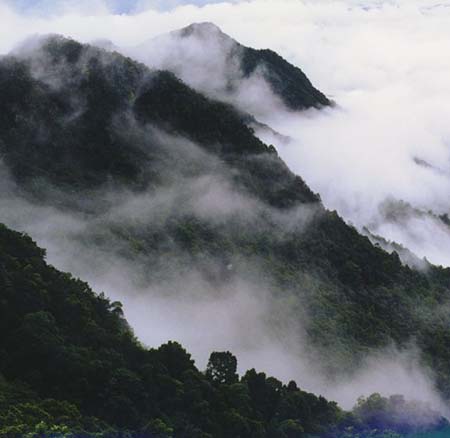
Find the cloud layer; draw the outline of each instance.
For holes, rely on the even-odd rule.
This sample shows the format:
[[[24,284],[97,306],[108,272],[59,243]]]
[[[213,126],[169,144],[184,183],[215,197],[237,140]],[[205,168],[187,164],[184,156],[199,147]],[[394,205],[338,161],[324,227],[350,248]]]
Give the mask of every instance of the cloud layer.
[[[302,175],[313,189],[320,193],[326,206],[337,210],[349,221],[360,227],[369,226],[372,232],[407,246],[421,257],[425,256],[432,262],[450,266],[450,234],[440,221],[414,217],[400,223],[387,221],[379,207],[386,199],[403,201],[420,210],[443,214],[450,211],[450,126],[447,119],[450,112],[450,58],[446,56],[450,48],[450,3],[445,1],[397,0],[388,1],[366,0],[303,0],[256,0],[244,2],[226,2],[199,7],[194,5],[179,6],[170,11],[158,11],[152,2],[142,2],[132,15],[113,14],[110,3],[101,0],[94,2],[61,2],[58,9],[46,15],[21,15],[0,0],[0,52],[5,53],[29,34],[56,32],[87,42],[104,37],[119,46],[134,46],[162,33],[183,27],[193,22],[212,21],[240,42],[258,48],[270,47],[304,70],[319,88],[337,101],[338,105],[335,109],[292,117],[271,108],[268,120],[279,131],[292,137],[295,141],[289,146],[278,145],[283,157],[294,171]]]

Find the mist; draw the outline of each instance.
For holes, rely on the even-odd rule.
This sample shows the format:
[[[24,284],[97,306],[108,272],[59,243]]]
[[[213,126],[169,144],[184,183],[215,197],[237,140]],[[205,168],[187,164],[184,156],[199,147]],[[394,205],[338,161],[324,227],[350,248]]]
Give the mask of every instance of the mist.
[[[435,391],[433,374],[419,361],[419,354],[412,345],[409,349],[372,352],[357,369],[338,377],[327,376],[321,364],[322,356],[308,340],[305,329],[308,325],[307,294],[312,292],[305,289],[305,307],[293,306],[288,290],[280,297],[270,286],[271,282],[257,259],[242,258],[229,260],[225,267],[222,262],[194,260],[180,248],[172,248],[170,257],[161,252],[152,262],[141,256],[130,258],[128,244],[107,230],[125,224],[129,227],[160,227],[168,217],[193,213],[212,224],[224,224],[232,218],[241,217],[240,232],[262,232],[258,216],[266,215],[282,229],[308,230],[308,224],[318,214],[313,207],[305,206],[282,213],[268,209],[256,199],[235,191],[224,174],[206,175],[193,179],[169,176],[166,187],[136,195],[129,192],[101,190],[93,196],[90,203],[108,205],[94,215],[35,204],[23,198],[7,172],[2,170],[1,220],[12,228],[29,233],[47,252],[48,262],[88,282],[95,291],[104,292],[113,301],[123,302],[125,315],[138,339],[149,347],[156,347],[170,340],[176,340],[192,353],[198,367],[204,370],[211,351],[232,351],[238,357],[239,371],[242,375],[247,369],[256,368],[284,381],[295,380],[301,388],[337,401],[344,409],[352,409],[358,397],[376,392],[385,395],[402,394],[408,399],[425,401],[434,409],[446,415],[446,405]],[[174,145],[192,159],[213,160],[187,140],[158,133],[167,145]],[[321,278],[310,279],[320,287]]]
[[[188,272],[178,270],[176,262],[166,261],[163,266],[170,272],[158,272],[158,263],[148,266],[144,260],[130,260],[119,255],[116,246],[99,247],[86,243],[82,237],[90,236],[93,232],[91,223],[85,219],[53,209],[29,204],[20,199],[2,198],[0,204],[3,222],[17,230],[26,231],[46,250],[48,262],[83,279],[97,292],[105,292],[112,301],[118,300],[123,303],[126,317],[138,339],[149,347],[156,347],[170,340],[177,340],[192,354],[199,368],[204,370],[211,351],[231,351],[238,357],[238,372],[242,375],[248,369],[255,368],[286,382],[294,379],[301,388],[337,401],[345,409],[352,409],[358,398],[376,392],[386,396],[401,394],[408,400],[421,400],[443,415],[449,416],[448,407],[436,391],[433,373],[420,361],[420,352],[413,346],[400,350],[394,347],[369,354],[356,370],[333,377],[327,376],[322,367],[321,356],[308,341],[305,331],[309,317],[306,309],[293,308],[289,296],[279,299],[268,286],[267,278],[256,261],[242,260],[231,261],[227,268],[227,282],[214,285],[205,274],[204,266],[193,264]],[[122,221],[121,206],[114,213],[108,212],[109,219]],[[213,263],[208,266],[208,272],[215,271],[221,275],[223,267]],[[148,197],[139,207],[145,211],[151,201]],[[158,274],[159,278],[149,280],[145,271]],[[134,213],[141,200],[133,199]],[[101,218],[99,226],[106,226]]]
[[[66,3],[50,16],[22,15],[1,1],[1,52],[6,52],[31,33],[61,33],[85,42],[101,39],[110,40],[114,46],[155,67],[171,67],[188,83],[247,110],[279,132],[293,138],[289,146],[275,143],[284,159],[321,196],[326,207],[337,210],[347,221],[406,247],[421,258],[425,257],[434,264],[450,265],[447,248],[450,241],[449,229],[433,217],[412,217],[400,222],[386,219],[381,205],[388,199],[405,202],[421,212],[432,212],[437,216],[449,213],[449,128],[446,115],[450,113],[449,84],[450,61],[445,55],[450,48],[449,9],[444,2],[415,0],[377,1],[373,0],[309,1],[285,1],[255,0],[254,1],[213,4],[200,7],[185,4],[164,12],[141,5],[130,15],[114,15],[101,0],[89,9]],[[207,44],[213,54],[202,70],[196,62],[182,68],[180,62],[168,61],[165,49],[175,51],[171,36],[159,38],[160,52],[150,50],[152,38],[195,22],[212,22],[241,43],[257,48],[269,47],[303,69],[317,87],[338,103],[335,108],[301,114],[286,113],[259,77],[238,86],[232,95],[223,92],[224,80],[236,67],[225,62],[223,47],[213,38]],[[205,60],[205,53],[188,40],[177,50],[179,61],[191,57]]]
[[[283,105],[281,99],[273,93],[269,85],[265,80],[262,73],[263,66],[259,68],[251,75],[246,78],[241,70],[241,60],[244,48],[237,42],[224,33],[214,23],[195,23],[180,31],[175,31],[148,40],[136,46],[131,47],[115,48],[121,52],[144,63],[149,67],[155,69],[169,70],[193,88],[215,99],[230,103],[242,111],[250,114],[263,122],[267,119],[267,115]]]
[[[150,38],[195,22],[212,21],[238,41],[257,48],[269,47],[303,69],[316,85],[337,103],[336,107],[295,113],[286,110],[259,77],[237,83],[235,94],[226,92],[226,77],[240,72],[222,60],[217,70],[184,69],[177,65],[170,66],[189,84],[220,99],[230,101],[290,139],[289,143],[259,130],[258,136],[273,143],[293,171],[302,176],[329,209],[335,209],[349,222],[401,244],[433,263],[450,266],[450,232],[438,216],[450,212],[449,190],[450,100],[449,73],[450,9],[441,4],[423,6],[423,2],[289,1],[253,1],[235,4],[227,3],[202,7],[182,6],[166,13],[144,8],[132,15],[114,15],[99,1],[93,9],[64,9],[51,17],[22,16],[0,1],[0,51],[6,53],[30,33],[61,33],[86,42],[107,38],[115,47],[155,68],[167,67],[166,49],[155,55],[147,49]],[[309,317],[273,295],[256,260],[230,260],[227,265],[208,266],[208,271],[227,276],[228,283],[213,287],[201,263],[193,263],[189,272],[179,271],[176,262],[167,266],[162,256],[153,267],[128,260],[119,244],[97,247],[79,236],[96,234],[105,224],[128,223],[158,227],[169,213],[194,213],[215,224],[237,215],[250,225],[263,209],[258,200],[234,190],[225,172],[191,179],[189,175],[170,181],[162,189],[137,196],[124,192],[112,191],[95,195],[114,206],[94,217],[31,203],[22,199],[7,175],[2,174],[1,220],[13,228],[28,232],[48,253],[49,262],[88,281],[95,290],[124,303],[125,313],[139,340],[152,347],[172,339],[179,341],[192,353],[200,368],[204,368],[211,350],[230,350],[238,356],[240,371],[255,367],[284,380],[296,379],[301,387],[337,400],[346,408],[352,407],[358,397],[375,391],[387,395],[399,393],[430,402],[437,410],[445,409],[434,389],[433,377],[416,357],[414,347],[409,351],[381,351],[369,355],[360,370],[340,383],[328,381],[315,362],[303,333]],[[305,208],[281,216],[265,209],[264,213],[285,227],[306,227],[315,212]],[[158,133],[161,142],[191,155],[192,160],[213,160],[185,139],[164,137],[165,133]],[[386,210],[387,202],[401,207],[400,200],[412,207],[394,215]],[[148,276],[163,266],[156,279]],[[212,74],[214,81],[205,85],[204,79]],[[221,55],[222,45],[212,49]]]

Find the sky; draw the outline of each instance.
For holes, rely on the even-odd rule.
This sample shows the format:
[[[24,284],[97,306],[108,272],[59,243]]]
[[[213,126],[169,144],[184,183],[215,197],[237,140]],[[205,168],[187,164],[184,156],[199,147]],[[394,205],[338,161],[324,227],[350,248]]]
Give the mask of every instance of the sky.
[[[219,3],[221,0],[105,0],[104,3],[110,12],[116,14],[133,14],[147,8],[153,8],[159,10],[169,10],[181,5],[190,4],[200,6],[212,3]],[[69,4],[75,5],[75,2],[68,0],[6,0],[7,4],[16,10],[22,13],[33,14],[50,15],[56,13]]]

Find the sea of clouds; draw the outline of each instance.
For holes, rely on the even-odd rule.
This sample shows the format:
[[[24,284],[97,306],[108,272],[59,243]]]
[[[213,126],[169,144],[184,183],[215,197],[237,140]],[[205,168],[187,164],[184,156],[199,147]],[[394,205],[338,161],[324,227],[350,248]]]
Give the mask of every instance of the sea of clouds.
[[[51,32],[63,34],[85,42],[107,39],[120,48],[139,47],[153,37],[195,22],[211,21],[220,26],[222,30],[243,44],[257,48],[269,47],[303,69],[317,87],[338,103],[334,108],[300,114],[288,114],[267,97],[266,113],[257,115],[277,130],[293,139],[288,145],[277,144],[280,153],[294,171],[300,174],[314,190],[320,193],[326,207],[337,210],[345,219],[360,228],[366,226],[374,233],[404,245],[418,255],[436,264],[450,265],[450,231],[436,216],[450,212],[450,123],[450,80],[450,2],[434,0],[275,0],[255,0],[251,1],[215,3],[202,7],[185,4],[162,12],[151,2],[137,2],[132,14],[117,14],[103,1],[76,2],[68,1],[55,2],[55,9],[47,8],[46,14],[17,12],[9,2],[0,1],[0,53],[5,53],[30,34]],[[401,206],[397,215],[386,217],[385,204],[395,205],[400,200],[415,208],[417,214],[402,215]],[[253,87],[253,94],[266,92]],[[421,214],[431,210],[435,216]]]

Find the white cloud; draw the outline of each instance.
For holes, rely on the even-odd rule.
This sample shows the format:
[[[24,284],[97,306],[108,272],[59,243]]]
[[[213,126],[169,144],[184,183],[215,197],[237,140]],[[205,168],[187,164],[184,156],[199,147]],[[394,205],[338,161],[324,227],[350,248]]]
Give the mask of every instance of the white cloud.
[[[20,15],[0,0],[0,52],[5,53],[31,33],[60,33],[85,42],[104,37],[121,46],[138,44],[156,35],[185,26],[193,22],[213,21],[242,43],[259,48],[270,47],[304,70],[318,87],[338,102],[338,108],[310,112],[297,116],[276,112],[271,117],[272,126],[295,139],[290,145],[280,145],[281,154],[295,171],[304,177],[314,190],[320,192],[326,206],[337,209],[345,218],[359,225],[373,224],[374,231],[412,247],[420,256],[427,255],[431,261],[450,265],[450,236],[441,227],[436,234],[432,221],[407,223],[401,227],[388,227],[379,211],[379,206],[387,197],[401,199],[422,210],[432,209],[438,213],[450,212],[450,56],[450,3],[442,1],[398,0],[394,1],[318,0],[258,0],[236,3],[222,3],[201,7],[185,5],[166,12],[143,8],[132,15],[113,15],[99,2],[87,9],[70,9],[50,16]],[[411,379],[398,379],[398,389],[388,379],[386,385],[395,390],[414,386],[415,372],[403,374],[404,366],[394,363],[391,368]],[[193,336],[191,348],[196,349],[194,335],[205,325],[190,326],[181,322],[170,334],[175,337],[187,332]],[[258,355],[266,357],[264,364],[270,370],[273,353],[263,348],[244,363],[249,365]],[[231,316],[220,314],[218,327],[233,326],[235,322]],[[143,313],[138,313],[131,318],[143,326],[146,322]],[[209,325],[208,300],[202,306],[205,323]],[[237,339],[231,337],[217,341],[217,348]],[[229,304],[233,309],[241,298],[237,292]],[[195,318],[198,310],[189,308],[185,318]],[[354,392],[364,389],[366,380],[364,375]],[[215,348],[216,337],[210,336],[207,347]],[[296,374],[294,369],[279,372],[285,377]],[[414,157],[428,163],[429,167],[416,165]],[[147,341],[157,343],[164,332]],[[253,295],[249,292],[247,305],[252,306]],[[129,309],[144,308],[139,301],[139,306],[130,305]],[[161,302],[156,309],[169,305]]]

